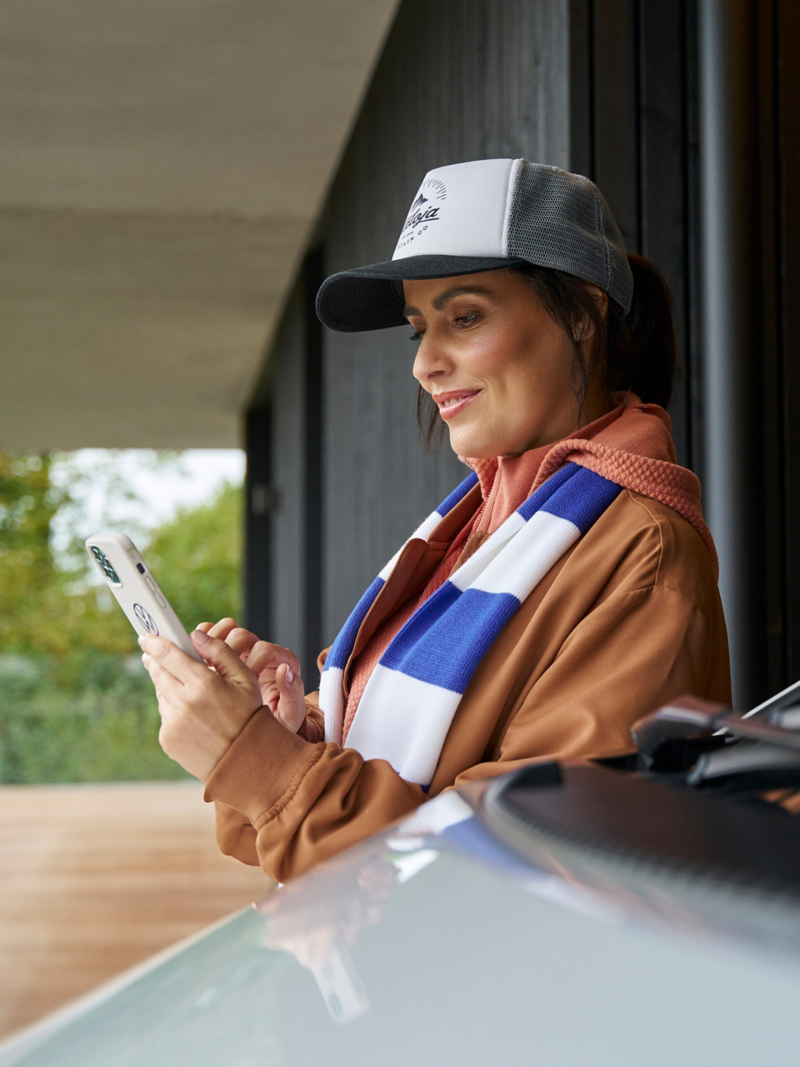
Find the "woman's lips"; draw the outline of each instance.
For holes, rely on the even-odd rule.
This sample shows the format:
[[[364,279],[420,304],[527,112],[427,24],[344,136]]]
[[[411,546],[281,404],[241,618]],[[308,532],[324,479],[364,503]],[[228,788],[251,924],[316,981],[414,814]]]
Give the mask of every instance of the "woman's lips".
[[[439,409],[441,415],[443,419],[448,420],[452,418],[463,410],[475,397],[479,395],[480,390],[461,390],[459,391],[452,391],[436,395],[433,398]]]

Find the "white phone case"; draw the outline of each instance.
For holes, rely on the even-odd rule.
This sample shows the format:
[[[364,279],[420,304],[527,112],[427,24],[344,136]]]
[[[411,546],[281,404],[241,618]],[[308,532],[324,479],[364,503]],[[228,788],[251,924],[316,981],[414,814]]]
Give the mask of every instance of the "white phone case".
[[[202,658],[194,647],[183,625],[167,600],[132,541],[122,533],[104,532],[87,539],[85,543],[87,551],[137,633],[160,635],[168,639],[201,664]]]
[[[343,937],[338,936],[327,956],[319,965],[311,968],[331,1017],[342,1026],[353,1021],[369,1010],[370,1004],[367,994],[348,947]]]

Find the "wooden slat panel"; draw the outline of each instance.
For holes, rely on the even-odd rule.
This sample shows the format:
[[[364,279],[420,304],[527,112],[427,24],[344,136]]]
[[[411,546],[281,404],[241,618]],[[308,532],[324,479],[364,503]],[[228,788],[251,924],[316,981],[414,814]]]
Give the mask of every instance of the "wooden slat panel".
[[[7,786],[0,789],[0,854],[3,863],[0,884],[0,1034],[6,1034],[34,1020],[142,960],[268,892],[274,884],[263,872],[221,855],[214,840],[212,805],[203,803],[200,783],[181,783],[45,787]]]
[[[638,160],[638,57],[637,6],[635,0],[595,0],[593,21],[594,49],[593,59],[594,69],[594,179],[602,191],[619,226],[629,252],[639,252],[641,244]]]
[[[247,452],[247,470],[245,482],[245,515],[244,624],[256,633],[268,632],[271,624],[270,608],[272,597],[272,577],[270,565],[273,528],[267,495],[270,489],[272,459],[270,445],[271,409],[267,406],[252,409],[247,412],[245,422],[245,445]]]
[[[273,349],[270,369],[272,381],[271,401],[273,414],[270,444],[272,456],[271,482],[275,495],[271,522],[272,526],[271,571],[272,601],[270,608],[271,628],[258,635],[290,648],[301,658],[305,649],[304,584],[305,544],[306,412],[305,299],[304,276],[303,271],[291,295]],[[301,663],[304,670],[312,665]]]
[[[502,5],[483,0],[406,0],[388,41],[327,204],[322,234],[328,272],[389,259],[412,196],[427,169],[467,159],[508,156],[567,166],[569,157],[568,0],[505,0]],[[324,341],[324,640],[330,640],[367,584],[416,525],[466,473],[445,444],[438,457],[426,457],[418,443],[412,415],[416,388],[410,374],[414,350],[407,339],[410,331],[399,329],[365,335],[326,335]]]
[[[591,178],[594,174],[594,59],[593,34],[593,0],[569,0],[569,60],[570,80],[569,131],[569,161],[566,169]]]
[[[303,608],[304,622],[303,644],[300,654],[306,691],[318,687],[319,677],[316,661],[323,644],[322,633],[322,603],[323,589],[322,568],[324,535],[323,516],[323,470],[322,466],[324,406],[322,371],[323,363],[323,328],[316,315],[315,306],[316,294],[324,278],[324,261],[321,249],[314,249],[308,254],[304,267],[305,331],[305,433],[304,528]]]

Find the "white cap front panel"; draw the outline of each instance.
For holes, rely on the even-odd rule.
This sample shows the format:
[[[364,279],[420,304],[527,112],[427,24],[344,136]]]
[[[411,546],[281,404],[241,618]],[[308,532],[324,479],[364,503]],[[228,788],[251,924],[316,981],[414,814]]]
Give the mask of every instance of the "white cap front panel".
[[[410,209],[392,258],[396,260],[422,255],[506,257],[506,227],[519,160],[491,159],[447,166],[430,171],[426,176]]]

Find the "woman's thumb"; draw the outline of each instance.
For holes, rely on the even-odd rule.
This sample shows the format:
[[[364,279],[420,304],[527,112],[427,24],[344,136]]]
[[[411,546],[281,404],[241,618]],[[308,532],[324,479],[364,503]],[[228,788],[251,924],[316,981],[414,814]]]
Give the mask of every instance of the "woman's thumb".
[[[280,664],[276,670],[275,682],[280,697],[276,711],[276,716],[282,724],[293,732],[297,732],[306,717],[304,689],[301,677],[287,664]]]
[[[202,657],[206,664],[212,666],[220,676],[232,680],[238,680],[252,677],[251,673],[241,660],[238,654],[225,642],[217,638],[213,638],[201,630],[194,630],[190,636],[193,644]]]

